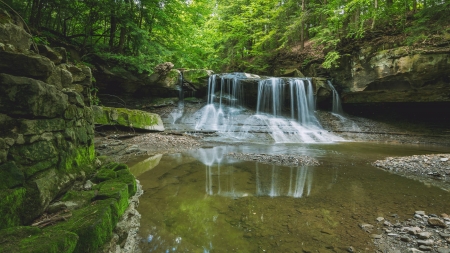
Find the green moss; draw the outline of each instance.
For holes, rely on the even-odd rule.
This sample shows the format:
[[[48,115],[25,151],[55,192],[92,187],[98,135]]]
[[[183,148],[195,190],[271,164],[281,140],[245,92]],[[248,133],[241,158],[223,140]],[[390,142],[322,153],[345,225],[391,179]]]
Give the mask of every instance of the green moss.
[[[94,187],[97,191],[98,191],[96,196],[95,197],[96,200],[108,199],[112,198],[116,200],[118,204],[118,210],[119,216],[120,216],[124,213],[128,206],[128,200],[129,196],[128,191],[128,185],[124,183],[115,181],[106,181]]]
[[[127,170],[129,171],[129,169],[127,165],[125,164],[119,164],[113,168],[114,171]]]
[[[95,196],[95,192],[93,190],[87,191],[76,191],[70,190],[65,194],[61,200],[65,202],[72,202],[76,204],[77,206],[76,210],[77,209],[85,207],[90,204],[92,200]]]
[[[124,171],[119,177],[111,181],[125,183],[128,187],[128,192],[129,196],[127,197],[131,197],[134,196],[137,190],[137,187],[135,178],[128,170],[128,174]]]
[[[16,189],[9,189],[0,191],[0,229],[7,228],[20,225],[22,223],[20,215],[23,213],[26,201],[25,202],[26,188],[18,188]]]
[[[49,141],[38,141],[28,145],[15,145],[10,148],[9,154],[12,159],[18,164],[31,165],[38,162],[43,161],[57,157],[58,153],[55,146],[54,146],[53,142]]]
[[[118,204],[115,199],[107,199],[105,200],[98,200],[88,207],[74,211],[71,218],[66,222],[59,223],[54,226],[44,229],[45,230],[60,232],[61,231],[69,231],[78,235],[79,239],[73,252],[78,253],[86,253],[97,252],[99,248],[109,241],[112,235],[113,228],[115,227],[119,219]]]
[[[83,146],[76,148],[68,148],[68,151],[64,152],[61,152],[61,159],[58,167],[60,170],[72,173],[74,172],[78,172],[82,170],[89,173],[93,171],[93,168],[90,166],[95,157],[95,148],[93,143],[88,146]]]
[[[111,179],[115,179],[117,176],[116,172],[110,169],[103,168],[105,169],[100,169],[97,174],[96,174],[92,180],[92,181],[97,183],[100,182],[106,181]]]
[[[116,125],[126,127],[130,127],[149,130],[164,130],[161,124],[161,120],[159,115],[138,110],[132,110],[124,108],[117,108],[103,107],[95,106],[93,110],[94,112],[94,118],[95,124],[99,125]]]
[[[74,250],[78,240],[78,236],[74,233],[66,231],[43,231],[34,227],[16,227],[6,230],[0,231],[0,237],[3,241],[0,245],[0,252],[9,252],[32,253],[70,253]]]
[[[24,179],[24,175],[22,171],[16,166],[15,162],[6,162],[8,163],[1,164],[0,167],[0,190],[3,189],[8,189],[23,185]]]

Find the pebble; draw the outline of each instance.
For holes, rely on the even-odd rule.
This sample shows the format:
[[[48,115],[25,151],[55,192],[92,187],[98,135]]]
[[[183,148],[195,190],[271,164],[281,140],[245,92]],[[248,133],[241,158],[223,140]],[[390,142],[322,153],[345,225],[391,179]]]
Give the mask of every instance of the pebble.
[[[370,236],[374,239],[381,239],[382,237],[382,235],[377,234],[373,234]]]
[[[425,215],[425,211],[415,211],[415,214],[420,215]]]
[[[424,251],[431,251],[432,249],[433,248],[428,246],[422,245],[420,245],[419,248],[419,250]]]
[[[430,238],[432,234],[429,232],[422,232],[417,235],[419,239],[426,239]]]
[[[428,219],[428,223],[432,226],[444,227],[445,228],[447,227],[446,223],[442,220],[438,218],[434,217]]]
[[[445,248],[441,247],[442,248],[438,248],[437,251],[439,253],[450,253],[450,249],[449,248]]]
[[[419,240],[417,241],[418,245],[432,246],[434,245],[434,241],[430,239],[426,240]]]
[[[406,236],[402,236],[401,238],[400,236],[400,240],[404,242],[410,242],[412,239],[411,238]]]
[[[400,236],[398,234],[394,233],[388,233],[388,236],[396,237]]]
[[[445,162],[449,160],[449,158],[441,158],[440,160],[441,162]]]
[[[407,252],[410,253],[417,253],[422,252],[422,251],[415,248],[409,248]]]
[[[383,217],[379,217],[375,219],[379,222],[380,222],[384,220],[384,218]]]

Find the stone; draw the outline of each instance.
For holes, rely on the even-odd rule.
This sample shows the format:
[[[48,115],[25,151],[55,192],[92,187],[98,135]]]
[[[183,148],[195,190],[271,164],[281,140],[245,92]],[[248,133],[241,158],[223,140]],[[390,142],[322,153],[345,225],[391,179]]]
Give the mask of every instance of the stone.
[[[174,70],[170,70],[167,74],[163,75],[162,75],[158,73],[154,73],[150,75],[147,81],[147,82],[150,86],[163,88],[177,90],[180,83],[179,77],[180,79],[181,72],[178,70],[172,69]]]
[[[2,73],[32,78],[37,79],[43,81],[47,80],[51,75],[55,67],[54,63],[47,58],[33,53],[21,53],[13,51],[13,49],[4,51],[0,49],[0,68],[2,71]]]
[[[450,238],[450,233],[446,233],[440,232],[439,235],[444,238]]]
[[[35,252],[58,253],[70,253],[74,250],[78,240],[78,236],[74,233],[62,230],[60,231],[54,231],[42,230],[36,227],[24,227],[15,227],[0,231],[0,235],[4,242],[5,243],[0,244],[0,252],[12,252],[31,253]]]
[[[376,239],[381,239],[382,237],[382,235],[377,234],[373,234],[372,233],[371,238]]]
[[[379,217],[375,219],[379,222],[380,222],[384,220],[384,218],[383,217]]]
[[[425,215],[425,211],[415,211],[415,214],[420,215]]]
[[[417,237],[420,239],[427,239],[431,237],[433,235],[429,232],[422,232],[418,234],[417,233]]]
[[[27,192],[25,188],[19,186],[19,188],[0,190],[0,213],[3,215],[0,215],[0,230],[6,228],[22,225],[23,221],[21,216],[24,211],[25,206],[28,205],[26,198],[26,194]]]
[[[428,246],[422,245],[420,245],[419,248],[419,250],[424,251],[431,251],[432,249],[433,248]]]
[[[64,119],[56,118],[54,119],[50,119],[28,120],[19,120],[18,123],[19,127],[18,128],[18,132],[24,135],[38,135],[42,134],[46,132],[53,132],[65,130],[66,126]]]
[[[447,226],[444,221],[439,218],[433,217],[428,219],[428,224],[432,226],[436,226],[446,228]]]
[[[61,57],[61,62],[59,63],[67,63],[67,50],[65,48],[61,47],[54,47],[53,50],[58,53]]]
[[[72,212],[72,217],[65,222],[62,222],[48,228],[47,231],[69,231],[78,235],[79,239],[73,252],[76,253],[91,253],[98,252],[101,247],[112,238],[113,229],[117,223],[119,218],[118,209],[118,202],[114,199],[108,199],[104,200],[99,200],[95,202],[95,204],[76,210]]]
[[[422,252],[422,251],[415,248],[408,248],[407,252],[410,253],[418,253]]]
[[[72,75],[73,81],[74,83],[79,82],[81,82],[85,80],[87,76],[86,75],[80,67],[70,64],[64,64],[64,66]]]
[[[432,246],[434,245],[434,241],[431,239],[427,239],[429,240],[419,240],[417,241],[418,245]]]
[[[113,125],[133,128],[145,130],[156,131],[164,131],[164,126],[161,119],[159,115],[142,111],[137,110],[133,110],[122,108],[114,108],[108,107],[92,106],[95,124],[98,125]]]
[[[29,50],[32,43],[31,38],[33,37],[19,26],[15,25],[10,17],[8,17],[9,21],[7,22],[1,22],[0,25],[0,42],[3,43],[7,44],[11,44],[21,52]]]
[[[154,72],[155,72],[162,76],[167,75],[167,73],[171,71],[174,66],[174,64],[170,62],[166,62],[164,63],[158,64],[158,65],[154,67]]]
[[[412,239],[410,237],[406,236],[402,236],[401,235],[400,240],[406,242],[410,242]]]
[[[437,252],[440,253],[450,253],[450,249],[449,248],[445,248],[441,247],[437,249]]]
[[[50,76],[46,79],[46,83],[53,85],[60,89],[68,87],[72,84],[73,80],[72,75],[70,72],[65,69],[58,66],[54,68]]]
[[[68,97],[68,99],[70,103],[75,105],[79,107],[83,107],[85,106],[84,99],[80,93],[70,90],[63,90],[63,91]]]
[[[84,189],[87,190],[91,190],[94,185],[92,182],[93,181],[87,180],[83,186]]]
[[[406,227],[402,229],[408,233],[408,234],[415,235],[421,232],[422,230],[418,227]]]
[[[13,188],[15,187],[22,186],[25,181],[25,177],[23,171],[16,166],[15,162],[10,161],[2,164],[0,164],[0,190]]]
[[[448,158],[441,158],[440,161],[442,162],[446,162],[450,159]]]
[[[41,44],[37,46],[39,51],[39,54],[44,56],[48,58],[53,62],[56,64],[60,64],[62,60],[62,56],[56,51],[55,51],[50,47],[46,45],[41,45]]]
[[[5,74],[0,74],[0,113],[6,113],[9,115],[32,115],[38,117],[54,118],[62,116],[68,105],[68,97],[54,87],[43,82],[24,77],[17,77]]]
[[[210,76],[215,73],[211,70],[201,69],[190,69],[182,71],[183,79],[183,81],[187,82],[191,85],[197,90],[204,89],[206,90],[207,88],[209,76]]]

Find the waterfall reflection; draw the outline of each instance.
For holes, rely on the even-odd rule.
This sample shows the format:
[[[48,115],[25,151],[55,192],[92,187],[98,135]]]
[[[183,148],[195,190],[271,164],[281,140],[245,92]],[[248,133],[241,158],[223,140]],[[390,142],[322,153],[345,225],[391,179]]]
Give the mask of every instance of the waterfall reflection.
[[[209,195],[216,195],[234,198],[253,196],[266,196],[275,197],[284,196],[296,198],[300,198],[310,195],[313,181],[313,168],[305,166],[293,167],[288,167],[276,165],[269,165],[256,162],[246,162],[244,167],[236,160],[226,157],[228,153],[236,151],[236,148],[222,146],[208,149],[201,149],[191,152],[192,155],[205,165],[205,192]]]

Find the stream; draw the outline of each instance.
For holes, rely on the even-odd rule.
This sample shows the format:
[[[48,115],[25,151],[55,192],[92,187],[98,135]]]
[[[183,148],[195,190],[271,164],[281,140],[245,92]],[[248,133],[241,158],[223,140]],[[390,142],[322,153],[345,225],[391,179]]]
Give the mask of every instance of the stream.
[[[356,142],[342,142],[326,144],[307,144],[303,143],[287,144],[259,144],[237,143],[206,147],[189,152],[153,156],[130,162],[131,169],[140,181],[144,191],[139,208],[142,216],[140,234],[142,238],[140,245],[143,252],[346,252],[351,245],[357,252],[374,252],[374,246],[369,234],[358,226],[363,223],[377,224],[376,217],[383,217],[393,223],[409,219],[418,209],[434,215],[450,211],[450,193],[437,188],[372,167],[371,162],[390,156],[403,156],[450,152],[450,148],[446,147],[415,145],[402,145]],[[235,160],[229,153],[284,154],[307,156],[315,159],[321,164],[316,166],[283,166],[251,161]],[[372,231],[379,234],[384,231]]]

